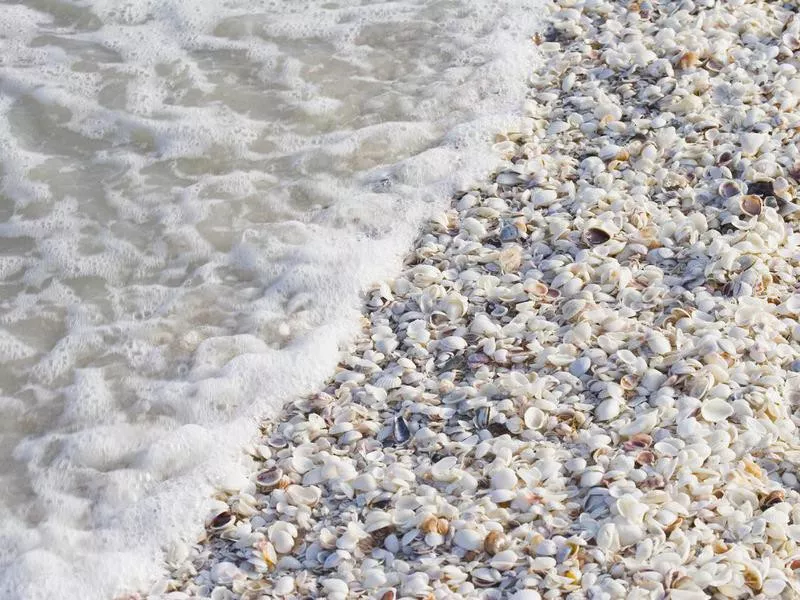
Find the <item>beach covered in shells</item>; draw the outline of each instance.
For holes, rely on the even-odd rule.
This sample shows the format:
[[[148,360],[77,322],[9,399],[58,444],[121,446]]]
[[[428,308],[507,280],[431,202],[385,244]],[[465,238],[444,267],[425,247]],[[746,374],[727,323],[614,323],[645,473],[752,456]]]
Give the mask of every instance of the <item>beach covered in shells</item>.
[[[425,225],[398,276],[366,294],[363,331],[324,390],[286,405],[282,413],[263,422],[263,435],[248,448],[258,467],[244,489],[220,491],[205,537],[195,547],[171,552],[169,577],[143,597],[178,599],[351,598],[617,599],[800,598],[800,434],[800,232],[800,147],[800,20],[795,3],[702,0],[677,2],[564,0],[549,5],[548,27],[532,36],[544,58],[540,72],[532,73],[523,129],[498,135],[495,148],[507,165],[488,180],[455,197],[450,207]]]

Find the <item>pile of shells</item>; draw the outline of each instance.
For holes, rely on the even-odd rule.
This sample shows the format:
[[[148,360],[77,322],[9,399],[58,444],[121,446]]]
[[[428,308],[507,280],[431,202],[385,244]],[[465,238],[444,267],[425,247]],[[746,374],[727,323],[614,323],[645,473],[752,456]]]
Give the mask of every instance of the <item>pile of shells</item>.
[[[452,207],[426,225],[401,275],[368,294],[364,332],[325,390],[287,405],[281,417],[265,424],[263,437],[250,451],[261,466],[245,489],[222,493],[203,540],[187,556],[177,555],[158,597],[177,599],[356,598],[612,599],[799,598],[800,557],[800,321],[800,203],[795,195],[800,174],[800,19],[790,3],[734,0],[635,1],[563,0],[549,6],[548,28],[534,38],[544,56],[541,69],[533,75],[524,130],[499,136],[496,147],[508,163],[492,180],[454,199]]]

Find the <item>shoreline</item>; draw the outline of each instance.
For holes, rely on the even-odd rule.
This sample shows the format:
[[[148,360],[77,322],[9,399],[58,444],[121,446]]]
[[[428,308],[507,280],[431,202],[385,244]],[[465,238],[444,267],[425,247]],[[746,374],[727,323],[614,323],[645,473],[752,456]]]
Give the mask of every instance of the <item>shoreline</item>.
[[[546,58],[525,108],[532,131],[506,133],[495,147],[508,161],[505,171],[453,201],[451,208],[425,225],[399,276],[367,294],[364,330],[324,391],[286,404],[278,421],[268,423],[256,452],[263,463],[245,490],[222,495],[205,540],[173,568],[160,598],[360,597],[393,598],[657,598],[681,600],[738,596],[745,590],[771,598],[800,596],[795,570],[800,568],[799,418],[800,298],[794,288],[799,265],[796,198],[798,152],[796,143],[800,21],[765,1],[690,11],[638,2],[638,11],[610,2],[552,11],[550,30],[536,41]]]

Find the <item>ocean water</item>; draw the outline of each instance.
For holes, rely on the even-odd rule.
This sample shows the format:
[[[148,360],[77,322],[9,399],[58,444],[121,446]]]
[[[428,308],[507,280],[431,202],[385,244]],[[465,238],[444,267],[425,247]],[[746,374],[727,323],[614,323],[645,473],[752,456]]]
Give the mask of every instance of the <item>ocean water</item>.
[[[138,590],[146,592],[163,573],[164,553],[176,555],[201,532],[214,486],[235,486],[248,472],[243,449],[256,432],[259,419],[275,414],[285,399],[311,391],[333,372],[340,353],[359,326],[361,291],[396,271],[422,220],[446,203],[451,192],[487,172],[499,161],[491,146],[495,132],[518,126],[528,81],[539,58],[530,37],[540,28],[541,1],[506,0],[378,1],[150,0],[26,0],[0,3],[0,599],[100,599]]]

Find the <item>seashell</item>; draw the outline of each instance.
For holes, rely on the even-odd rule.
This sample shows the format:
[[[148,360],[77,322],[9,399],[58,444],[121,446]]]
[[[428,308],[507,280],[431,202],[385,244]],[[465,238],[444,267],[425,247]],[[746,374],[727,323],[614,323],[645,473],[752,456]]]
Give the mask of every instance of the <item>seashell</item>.
[[[437,517],[433,515],[429,515],[424,519],[420,525],[420,530],[426,533],[436,532],[437,527]]]
[[[783,502],[785,498],[785,494],[783,490],[773,490],[766,496],[761,505],[762,511],[776,504]]]
[[[687,69],[696,66],[699,62],[700,59],[698,54],[693,51],[687,51],[682,54],[677,61],[676,66],[681,69]]]
[[[595,407],[594,412],[595,419],[599,421],[608,421],[615,418],[619,415],[621,407],[619,401],[614,398],[609,398],[604,400],[598,405]]]
[[[718,188],[718,192],[721,197],[725,199],[729,199],[737,196],[743,194],[743,190],[741,185],[737,182],[728,180],[721,183]]]
[[[511,224],[505,224],[502,228],[500,232],[500,238],[501,242],[506,243],[516,241],[518,238],[520,233],[518,229],[515,225]]]
[[[449,336],[439,340],[437,347],[440,352],[453,352],[463,350],[467,347],[467,342],[462,337],[456,336]]]
[[[403,417],[398,415],[394,418],[392,430],[393,436],[396,443],[401,444],[405,443],[410,437],[410,431]]]
[[[283,475],[283,471],[279,468],[275,467],[275,468],[268,469],[260,472],[256,475],[255,482],[257,486],[265,490],[270,490],[277,487]]]
[[[325,579],[321,579],[320,582],[325,591],[330,594],[334,594],[346,597],[349,593],[349,587],[347,583],[341,579],[333,578],[329,578]]]
[[[471,579],[475,586],[480,587],[490,587],[495,586],[502,577],[500,573],[495,569],[480,567],[471,572]]]
[[[620,385],[624,391],[631,391],[635,389],[638,385],[639,381],[639,377],[632,375],[628,374],[623,376],[620,380]]]
[[[517,484],[517,475],[513,470],[506,467],[501,467],[492,472],[491,479],[491,484],[494,489],[513,489]]]
[[[756,182],[751,182],[747,184],[747,190],[748,194],[757,196],[761,198],[765,198],[769,196],[775,196],[774,181],[758,181]]]
[[[491,407],[484,406],[480,408],[476,411],[476,415],[474,420],[476,427],[482,429],[486,429],[491,421],[493,411]]]
[[[725,150],[720,153],[717,157],[717,164],[722,166],[727,165],[731,163],[733,159],[733,154],[729,151]]]
[[[491,567],[500,571],[506,571],[514,568],[518,562],[518,558],[515,552],[511,550],[504,550],[495,554],[489,562]]]
[[[316,486],[302,486],[293,484],[286,487],[286,495],[290,502],[297,506],[298,505],[313,506],[317,504],[321,497],[321,490]]]
[[[537,407],[529,407],[525,412],[523,421],[524,421],[526,427],[533,430],[538,430],[546,423],[546,417],[543,411]]]
[[[494,555],[505,550],[508,547],[509,541],[506,535],[499,531],[493,530],[486,535],[483,546],[485,551],[490,555]]]
[[[593,227],[586,230],[583,235],[583,238],[586,243],[591,246],[595,246],[603,244],[607,242],[611,239],[611,235],[603,229]]]
[[[767,138],[766,134],[753,132],[747,132],[740,135],[740,144],[743,156],[752,156],[756,154],[761,146],[766,142]]]
[[[512,273],[518,270],[522,262],[522,249],[517,245],[512,245],[500,251],[498,259],[498,263],[504,273]]]
[[[212,518],[209,524],[209,528],[215,531],[220,531],[225,529],[232,525],[235,521],[235,517],[231,512],[227,511],[223,511]]]
[[[452,321],[459,319],[467,313],[469,306],[467,298],[457,292],[450,292],[440,303],[442,310],[448,317]]]
[[[569,369],[570,374],[576,377],[580,377],[586,373],[587,373],[591,365],[591,359],[587,357],[581,357],[571,363]]]
[[[587,301],[582,299],[573,299],[565,302],[561,309],[562,315],[565,320],[570,320],[582,312],[587,307]]]
[[[478,550],[482,545],[485,537],[473,529],[461,529],[454,534],[453,543],[460,548],[467,550]]]
[[[751,216],[757,216],[762,213],[763,207],[762,199],[756,195],[749,194],[744,196],[740,199],[740,208],[742,213]]]
[[[651,436],[645,433],[636,433],[622,445],[624,450],[629,451],[637,449],[641,450],[642,449],[649,448],[653,441]]]
[[[438,481],[452,481],[458,476],[454,471],[458,463],[458,458],[454,456],[449,456],[444,458],[443,458],[434,464],[431,468],[431,474],[434,479]]]
[[[706,421],[714,423],[725,420],[734,413],[733,407],[726,401],[719,398],[709,398],[703,402],[700,411],[702,416]]]
[[[659,355],[664,355],[670,352],[672,349],[670,342],[660,331],[653,330],[648,337],[647,342],[649,347],[654,354]]]

